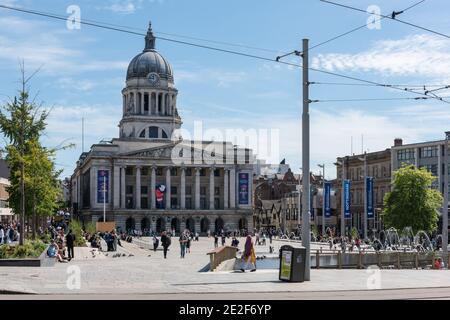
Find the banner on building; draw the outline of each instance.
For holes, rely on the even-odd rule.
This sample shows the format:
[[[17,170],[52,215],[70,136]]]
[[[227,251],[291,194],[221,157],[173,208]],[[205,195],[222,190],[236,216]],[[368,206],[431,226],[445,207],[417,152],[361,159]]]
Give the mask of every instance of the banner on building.
[[[331,217],[331,183],[329,182],[325,182],[324,191],[324,207],[325,211],[324,211],[326,219]]]
[[[159,209],[163,209],[165,208],[164,203],[164,194],[166,190],[166,189],[165,185],[158,185],[156,188],[155,192],[156,204],[156,208]]]
[[[351,185],[351,181],[349,180],[344,180],[344,217],[347,218],[351,218],[350,206],[351,204],[351,195],[350,191]]]
[[[98,170],[97,175],[97,203],[104,203],[104,202],[108,203],[109,201],[109,171],[107,170]]]
[[[367,202],[366,200],[367,210],[367,217],[370,218],[374,218],[374,205],[373,194],[374,196],[373,181],[374,181],[373,177],[366,177],[366,196]]]
[[[239,194],[239,204],[244,205],[248,205],[249,203],[249,174],[247,173],[239,173],[238,178],[238,182],[239,188],[238,186]]]

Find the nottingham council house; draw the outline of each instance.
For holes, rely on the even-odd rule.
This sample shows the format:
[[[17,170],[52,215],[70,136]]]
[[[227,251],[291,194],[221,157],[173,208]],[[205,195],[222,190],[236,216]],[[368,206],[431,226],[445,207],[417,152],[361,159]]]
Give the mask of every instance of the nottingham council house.
[[[236,147],[230,142],[190,141],[184,140],[177,133],[183,123],[177,109],[178,91],[175,87],[173,71],[167,60],[155,50],[155,39],[150,25],[145,41],[145,49],[130,62],[126,78],[126,86],[123,90],[123,115],[119,125],[119,138],[93,145],[89,151],[81,154],[71,179],[72,211],[85,222],[103,221],[104,210],[106,214],[106,221],[114,221],[119,231],[136,230],[160,232],[174,230],[178,233],[186,229],[203,234],[222,231],[252,230],[252,187],[254,156],[251,149]]]

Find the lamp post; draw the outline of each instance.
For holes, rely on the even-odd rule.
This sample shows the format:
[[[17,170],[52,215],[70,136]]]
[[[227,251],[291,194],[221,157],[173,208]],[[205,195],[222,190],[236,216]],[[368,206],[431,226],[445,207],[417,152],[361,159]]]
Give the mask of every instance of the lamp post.
[[[443,192],[444,192],[443,198],[444,198],[443,202],[442,219],[442,239],[443,259],[444,265],[448,266],[448,208],[449,194],[448,196],[449,190],[449,181],[448,177],[449,173],[448,145],[450,138],[450,131],[445,132],[444,156],[444,188]]]
[[[106,222],[106,176],[104,176],[103,179],[103,222]]]
[[[358,157],[359,160],[364,162],[364,174],[363,178],[364,188],[364,208],[363,227],[363,236],[365,241],[367,238],[367,190],[367,181],[366,183],[367,175],[367,155],[365,151],[364,156],[365,157]]]
[[[326,235],[325,234],[326,227],[325,210],[326,209],[325,206],[325,164],[318,164],[319,168],[322,168],[323,170],[323,186],[322,205],[322,236]]]
[[[337,166],[342,166],[342,180],[341,199],[341,225],[340,230],[341,236],[345,236],[345,187],[346,173],[345,160],[345,156],[344,158],[343,156],[342,161],[338,161],[334,164]]]

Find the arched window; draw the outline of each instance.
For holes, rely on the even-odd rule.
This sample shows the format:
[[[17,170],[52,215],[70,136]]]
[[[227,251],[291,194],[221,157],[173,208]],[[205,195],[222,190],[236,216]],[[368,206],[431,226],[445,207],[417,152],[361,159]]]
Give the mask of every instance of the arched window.
[[[150,127],[149,130],[149,138],[152,138],[155,139],[160,137],[158,135],[159,129],[158,127]]]
[[[139,136],[141,138],[145,138],[146,136],[146,130],[143,130]]]
[[[162,137],[163,139],[167,139],[168,137],[165,131],[163,129],[162,132]]]

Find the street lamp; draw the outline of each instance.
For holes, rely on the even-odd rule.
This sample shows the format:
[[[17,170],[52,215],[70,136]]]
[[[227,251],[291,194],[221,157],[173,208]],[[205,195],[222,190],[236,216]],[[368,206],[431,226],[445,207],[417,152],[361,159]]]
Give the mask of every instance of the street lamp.
[[[444,195],[442,215],[442,240],[443,256],[443,260],[444,264],[448,266],[448,217],[449,185],[448,187],[449,181],[448,177],[449,173],[449,169],[448,148],[448,143],[450,139],[450,131],[445,132],[444,156]]]
[[[364,162],[364,175],[363,179],[364,187],[364,211],[363,224],[364,240],[368,239],[367,238],[367,181],[366,183],[367,175],[367,155],[365,151],[364,156],[365,157],[358,157],[358,161],[359,160]]]
[[[346,173],[345,160],[345,156],[344,158],[343,156],[342,161],[338,161],[334,164],[337,166],[342,166],[342,180],[341,199],[341,236],[345,236],[345,187]]]
[[[323,186],[322,203],[322,236],[326,235],[325,234],[325,196],[325,164],[318,164],[318,167],[322,169],[323,169]]]

